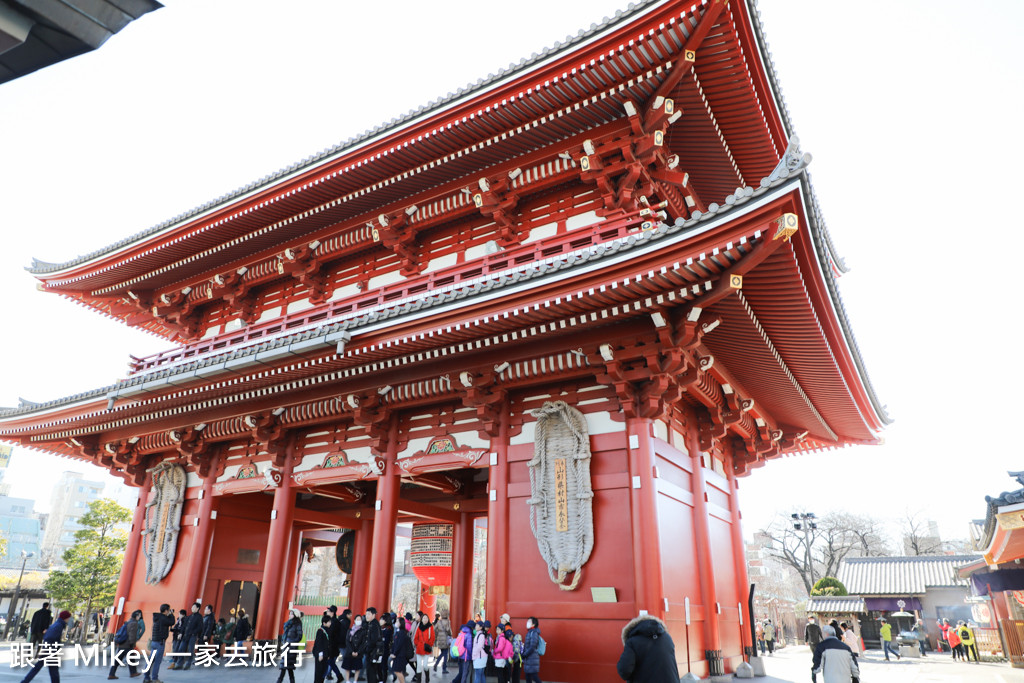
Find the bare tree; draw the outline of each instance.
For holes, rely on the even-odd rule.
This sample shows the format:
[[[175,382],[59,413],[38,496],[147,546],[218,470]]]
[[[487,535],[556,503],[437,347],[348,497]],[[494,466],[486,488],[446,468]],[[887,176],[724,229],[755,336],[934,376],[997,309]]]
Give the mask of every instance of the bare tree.
[[[904,514],[903,527],[903,541],[904,551],[909,555],[918,556],[943,554],[943,544],[938,534],[930,529],[929,520],[924,519],[920,510],[912,512],[908,510]]]
[[[796,520],[779,513],[768,528],[761,532],[773,541],[769,553],[795,570],[799,575],[808,595],[817,580],[824,576],[835,576],[843,560],[850,556],[871,555],[884,555],[887,549],[880,533],[881,523],[873,518],[838,512],[833,512],[813,520]],[[796,528],[794,522],[800,523],[800,529]]]

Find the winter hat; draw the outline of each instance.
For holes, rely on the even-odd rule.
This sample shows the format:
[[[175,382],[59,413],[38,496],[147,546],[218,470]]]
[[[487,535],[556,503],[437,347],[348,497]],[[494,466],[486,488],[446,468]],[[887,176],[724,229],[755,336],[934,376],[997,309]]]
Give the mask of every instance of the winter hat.
[[[294,608],[290,610],[290,614],[294,617],[300,619],[302,618],[302,612],[299,610]]]
[[[62,611],[61,611],[59,615],[59,619],[63,620],[67,620],[68,619],[72,616],[70,612],[66,610]]]
[[[501,615],[501,621],[502,621],[506,623],[510,623],[511,619],[509,613],[505,613]]]
[[[489,620],[485,620],[483,624],[484,629],[489,629],[493,626]]]

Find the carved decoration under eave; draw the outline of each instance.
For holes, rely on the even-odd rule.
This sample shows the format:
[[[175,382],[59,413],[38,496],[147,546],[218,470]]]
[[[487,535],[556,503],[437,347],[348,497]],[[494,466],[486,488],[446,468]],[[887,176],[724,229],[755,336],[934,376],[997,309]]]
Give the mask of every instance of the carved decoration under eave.
[[[550,579],[562,590],[574,590],[579,586],[583,566],[589,559],[594,543],[592,502],[594,495],[591,484],[590,467],[591,454],[586,420],[581,412],[562,401],[546,403],[531,414],[538,418],[535,430],[535,454],[529,462],[531,496],[527,502],[530,506],[530,522],[541,556],[547,565]],[[566,583],[569,574],[573,574],[571,582]]]
[[[235,495],[243,493],[259,492],[279,487],[283,480],[282,472],[268,464],[261,473],[259,465],[250,460],[241,466],[234,477],[226,481],[213,484],[213,495]]]
[[[352,462],[335,465],[328,465],[326,459],[324,464],[311,469],[293,474],[292,479],[295,484],[299,486],[321,485],[325,484],[350,482],[375,478],[384,472],[385,462],[383,458],[374,458],[367,462]]]
[[[221,299],[229,310],[233,311],[243,320],[247,323],[253,323],[258,317],[256,309],[256,298],[252,283],[244,278],[249,269],[245,267],[240,267],[235,271],[214,276],[211,280],[208,295],[210,299]]]
[[[401,264],[400,272],[404,276],[410,276],[418,274],[427,266],[420,261],[416,229],[409,220],[417,211],[417,206],[410,206],[406,210],[380,215],[376,221],[366,224],[375,239],[397,255]]]
[[[518,223],[518,215],[515,211],[520,198],[513,186],[514,182],[522,173],[521,169],[517,168],[503,175],[488,177],[481,177],[478,181],[479,191],[473,194],[474,205],[480,210],[481,214],[494,220],[498,230],[498,244],[504,247],[514,246],[520,242],[522,238]]]
[[[278,258],[278,272],[285,275],[289,275],[307,287],[309,301],[314,304],[324,303],[328,295],[328,278],[325,265],[316,252],[320,245],[320,241],[316,240],[306,245],[286,249]]]
[[[146,505],[143,535],[143,549],[147,561],[146,584],[158,584],[170,571],[174,563],[187,480],[185,469],[181,465],[164,462],[152,470],[152,483],[153,499]]]

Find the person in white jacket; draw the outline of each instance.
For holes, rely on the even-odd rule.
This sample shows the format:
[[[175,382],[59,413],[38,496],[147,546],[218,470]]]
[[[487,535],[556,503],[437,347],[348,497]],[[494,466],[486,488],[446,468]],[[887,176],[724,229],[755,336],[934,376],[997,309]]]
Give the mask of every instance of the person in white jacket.
[[[859,669],[850,648],[836,637],[835,629],[827,625],[822,627],[823,640],[815,647],[812,666],[812,681],[817,683],[817,674],[822,673],[823,683],[844,683],[859,682]]]
[[[848,623],[842,621],[841,626],[843,631],[842,636],[842,641],[850,648],[855,660],[862,652],[860,645],[860,640]]]

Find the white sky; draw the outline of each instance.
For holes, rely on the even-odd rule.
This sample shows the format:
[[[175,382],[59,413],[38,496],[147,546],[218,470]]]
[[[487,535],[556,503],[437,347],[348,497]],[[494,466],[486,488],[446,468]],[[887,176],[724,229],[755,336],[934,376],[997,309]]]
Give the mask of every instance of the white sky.
[[[945,537],[965,536],[967,520],[984,515],[983,496],[1016,486],[1004,472],[1024,468],[1020,445],[1009,430],[1021,381],[1016,267],[1003,261],[1019,228],[1011,161],[1024,158],[1020,124],[1024,63],[1015,47],[1024,24],[1024,2],[904,2],[878,8],[808,0],[761,0],[760,6],[783,92],[804,150],[815,155],[810,171],[832,236],[852,270],[839,284],[875,388],[897,422],[885,432],[885,446],[789,458],[756,471],[740,484],[747,533],[765,524],[774,511],[844,509],[897,519],[909,508],[937,520]],[[147,355],[169,345],[34,289],[34,279],[22,270],[34,257],[59,263],[147,228],[467,84],[598,21],[625,2],[522,0],[514,5],[464,1],[443,3],[233,2],[199,3],[165,0],[166,8],[139,19],[97,51],[0,86],[0,284],[7,312],[0,342],[0,405],[15,406],[19,396],[39,402],[108,384],[124,375],[128,354]],[[18,448],[8,475],[17,495],[37,498],[37,510],[48,509],[49,489],[61,471],[89,466]]]

